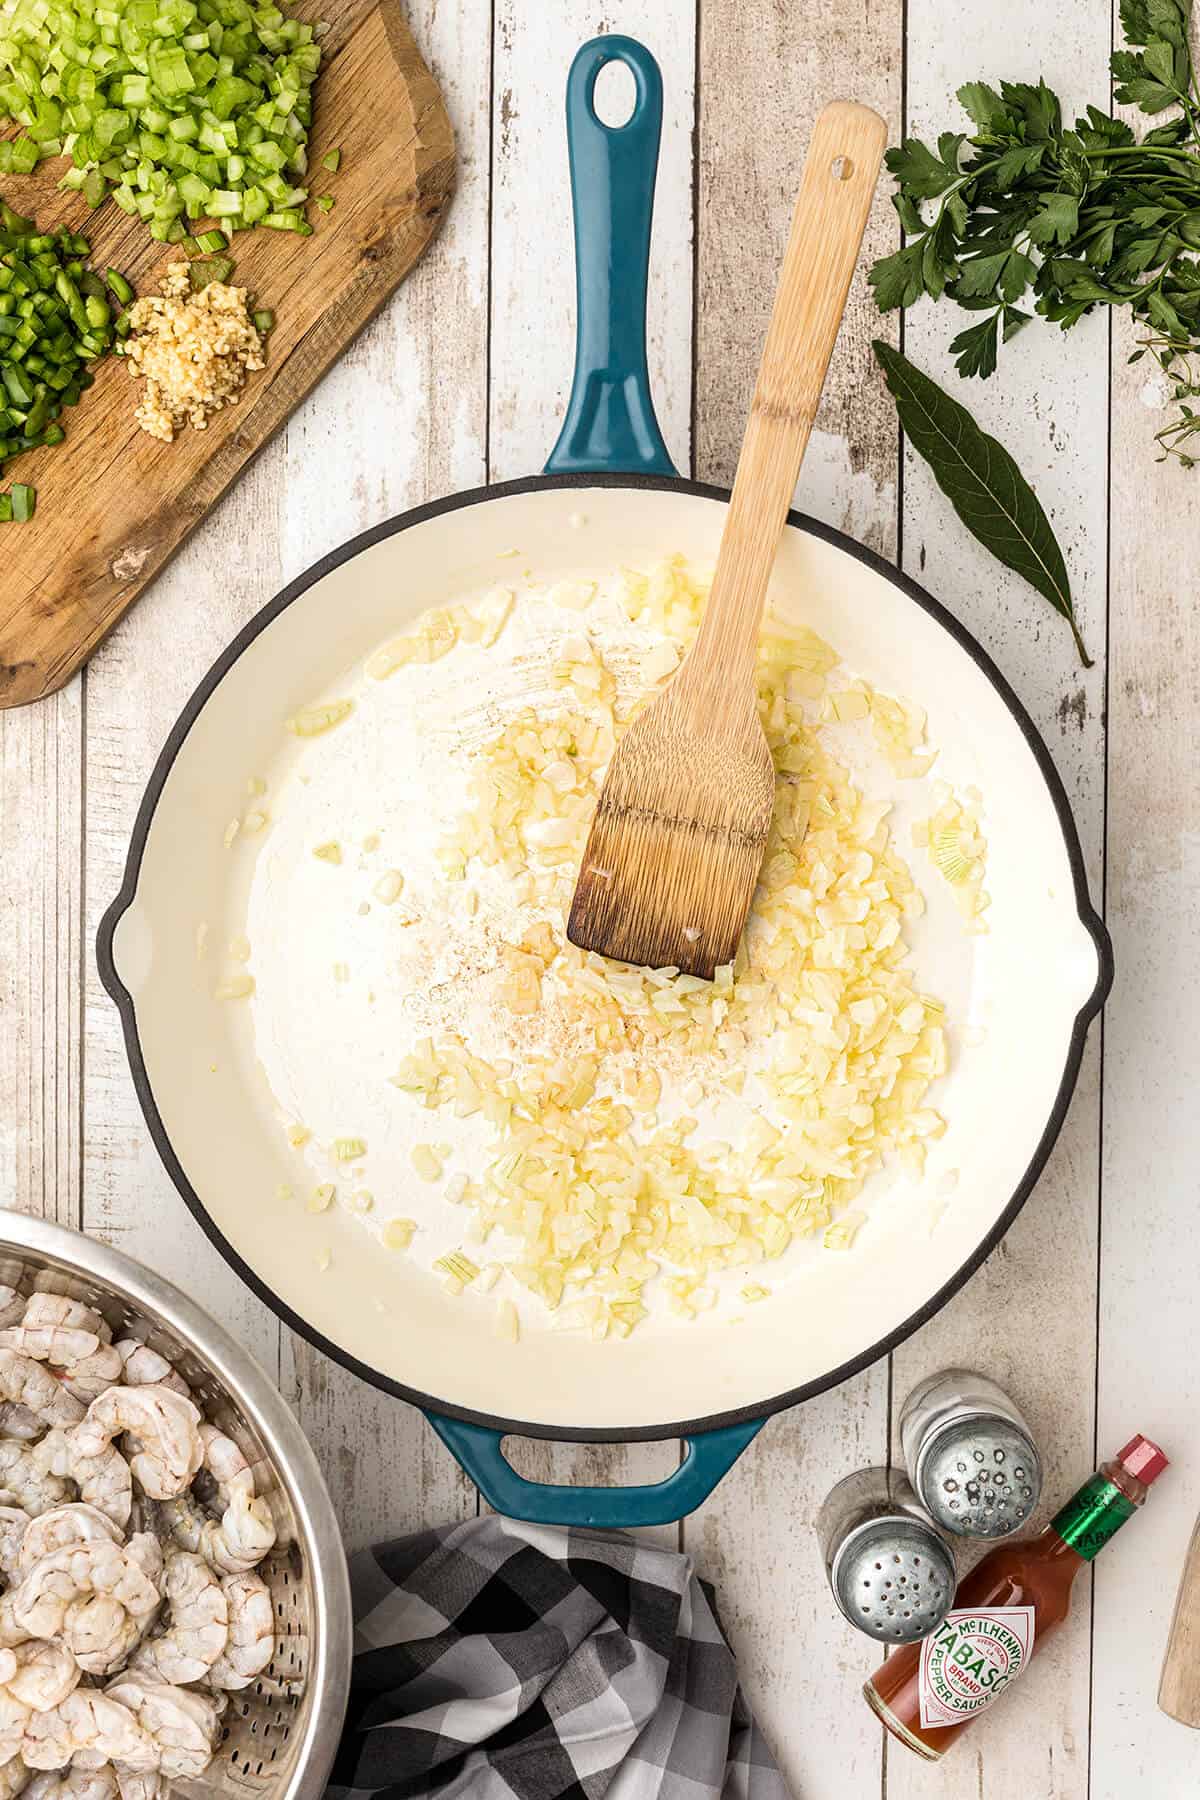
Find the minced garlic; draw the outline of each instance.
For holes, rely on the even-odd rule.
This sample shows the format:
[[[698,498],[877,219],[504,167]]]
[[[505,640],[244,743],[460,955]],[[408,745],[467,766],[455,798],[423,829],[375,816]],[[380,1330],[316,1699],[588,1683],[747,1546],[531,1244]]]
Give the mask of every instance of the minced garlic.
[[[124,347],[132,376],[145,378],[146,388],[136,410],[137,424],[150,435],[168,443],[185,424],[202,431],[217,412],[240,397],[247,373],[265,368],[264,346],[249,311],[247,290],[215,281],[192,293],[187,261],[176,261],[165,271],[160,296],[145,296],[135,302],[129,312],[131,331]]]

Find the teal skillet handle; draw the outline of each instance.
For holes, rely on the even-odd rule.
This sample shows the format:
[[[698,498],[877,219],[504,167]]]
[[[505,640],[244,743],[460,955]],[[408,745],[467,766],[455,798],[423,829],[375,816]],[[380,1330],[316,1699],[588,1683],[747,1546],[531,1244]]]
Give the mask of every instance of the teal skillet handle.
[[[512,1518],[540,1524],[625,1529],[671,1523],[694,1511],[708,1496],[766,1422],[755,1419],[688,1437],[686,1456],[676,1471],[655,1485],[611,1489],[539,1484],[521,1477],[502,1454],[502,1432],[428,1412],[429,1422],[495,1511]]]
[[[661,434],[650,393],[646,345],[646,311],[652,213],[662,118],[662,76],[653,55],[633,39],[611,34],[590,41],[576,54],[567,81],[566,119],[574,213],[577,304],[576,363],[572,391],[563,428],[546,466],[546,473],[605,472],[676,474]],[[634,75],[637,96],[631,117],[620,127],[605,126],[594,110],[594,91],[599,72],[612,61],[622,61]]]
[[[578,51],[568,77],[566,111],[575,225],[577,296],[577,351],[573,387],[564,425],[545,472],[598,472],[676,474],[658,424],[650,394],[645,329],[652,210],[662,118],[662,78],[654,57],[633,39],[613,35],[597,38]],[[492,1507],[510,1517],[535,1523],[620,1529],[672,1523],[697,1509],[765,1423],[757,1419],[688,1437],[686,1457],[673,1475],[654,1485],[608,1489],[540,1484],[521,1477],[502,1454],[503,1432],[427,1412],[428,1421]],[[594,88],[600,69],[613,60],[623,61],[635,77],[636,102],[628,122],[614,129],[601,123],[594,110]]]

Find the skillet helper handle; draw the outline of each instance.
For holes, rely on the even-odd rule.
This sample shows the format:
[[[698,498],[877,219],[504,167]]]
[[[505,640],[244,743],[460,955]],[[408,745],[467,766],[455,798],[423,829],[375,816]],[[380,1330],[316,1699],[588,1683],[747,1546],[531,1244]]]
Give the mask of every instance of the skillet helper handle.
[[[567,81],[566,118],[574,217],[577,306],[576,366],[565,422],[545,469],[548,474],[600,472],[676,474],[658,424],[650,391],[646,344],[646,310],[652,215],[662,118],[662,78],[657,62],[646,48],[631,38],[608,34],[586,43],[575,56]],[[633,113],[623,125],[609,128],[595,114],[594,93],[598,73],[612,61],[620,61],[634,74],[636,97]]]
[[[1193,1728],[1200,1728],[1200,1524],[1199,1520],[1192,1535],[1181,1579],[1158,1691],[1158,1706],[1165,1713],[1179,1722]]]
[[[701,1433],[686,1439],[687,1453],[679,1468],[663,1481],[642,1487],[596,1488],[540,1484],[521,1477],[502,1454],[503,1432],[428,1412],[428,1421],[495,1511],[512,1518],[538,1524],[615,1529],[627,1529],[671,1523],[694,1511],[704,1501],[761,1429],[764,1419],[755,1419]]]

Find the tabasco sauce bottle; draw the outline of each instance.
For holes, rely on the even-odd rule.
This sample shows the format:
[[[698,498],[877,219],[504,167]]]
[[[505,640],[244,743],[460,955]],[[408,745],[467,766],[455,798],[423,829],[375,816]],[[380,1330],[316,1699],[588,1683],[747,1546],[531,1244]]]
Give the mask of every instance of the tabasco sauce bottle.
[[[864,1687],[864,1695],[889,1732],[928,1761],[938,1759],[968,1725],[1006,1691],[1068,1612],[1074,1578],[1145,1501],[1149,1486],[1168,1465],[1165,1454],[1140,1434],[1085,1484],[1036,1539],[1002,1544],[987,1555],[958,1586],[952,1610],[928,1638],[895,1651]]]

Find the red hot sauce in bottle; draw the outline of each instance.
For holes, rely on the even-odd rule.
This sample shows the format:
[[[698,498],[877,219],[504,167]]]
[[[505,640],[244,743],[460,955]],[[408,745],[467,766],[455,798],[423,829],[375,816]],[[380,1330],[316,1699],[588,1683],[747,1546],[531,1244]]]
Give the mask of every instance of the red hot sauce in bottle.
[[[1071,1589],[1076,1576],[1144,1502],[1150,1485],[1169,1464],[1163,1452],[1145,1437],[1137,1436],[1078,1491],[1038,1537],[993,1548],[958,1586],[953,1607],[942,1624],[925,1639],[895,1651],[863,1688],[865,1698],[892,1735],[925,1759],[936,1761],[970,1723],[1007,1689],[1069,1612]]]

